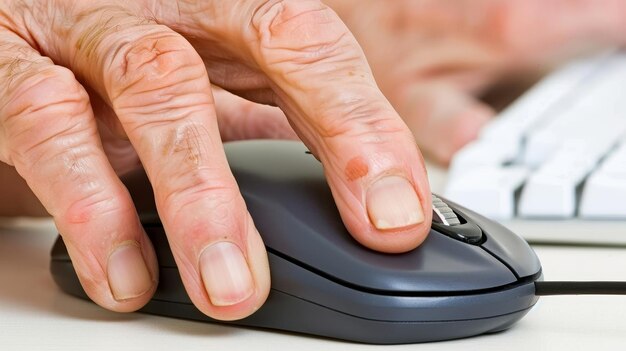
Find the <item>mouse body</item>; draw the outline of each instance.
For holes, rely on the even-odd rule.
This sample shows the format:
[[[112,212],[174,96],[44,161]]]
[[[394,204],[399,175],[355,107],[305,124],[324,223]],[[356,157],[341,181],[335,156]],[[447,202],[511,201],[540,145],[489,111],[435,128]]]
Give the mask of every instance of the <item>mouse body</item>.
[[[434,196],[433,223],[428,237],[420,247],[404,254],[379,253],[363,247],[350,236],[342,222],[323,174],[322,166],[299,141],[235,141],[225,146],[228,159],[250,212],[267,248],[272,278],[270,294],[265,304],[254,314],[240,321],[226,322],[213,320],[196,309],[186,294],[156,211],[151,187],[143,171],[132,172],[123,179],[133,198],[144,226],[154,245],[160,268],[160,282],[154,297],[141,311],[154,314],[195,320],[284,330],[366,343],[389,344],[424,342],[460,338],[505,330],[524,316],[536,302],[534,282],[541,279],[541,265],[534,252],[524,240],[500,225],[460,206]],[[56,283],[67,293],[86,298],[60,237],[52,250],[51,270]]]

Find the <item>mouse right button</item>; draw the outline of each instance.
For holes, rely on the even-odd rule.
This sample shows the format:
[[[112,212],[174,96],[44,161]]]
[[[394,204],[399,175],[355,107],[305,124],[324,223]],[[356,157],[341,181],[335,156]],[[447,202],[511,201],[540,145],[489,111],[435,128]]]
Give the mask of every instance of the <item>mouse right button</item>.
[[[482,229],[486,239],[481,246],[499,259],[507,264],[513,272],[520,278],[536,275],[541,271],[541,265],[539,260],[531,247],[525,240],[497,222],[486,218],[468,209],[456,204],[446,201],[452,208],[463,216],[468,222],[472,222]]]

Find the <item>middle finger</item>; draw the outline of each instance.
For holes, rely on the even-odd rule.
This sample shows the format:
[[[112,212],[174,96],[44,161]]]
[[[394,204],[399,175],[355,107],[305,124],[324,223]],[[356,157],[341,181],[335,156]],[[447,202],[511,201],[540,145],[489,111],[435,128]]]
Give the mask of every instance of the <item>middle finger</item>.
[[[244,317],[260,307],[269,292],[269,270],[264,246],[254,226],[226,161],[218,129],[210,86],[204,63],[186,40],[168,28],[137,17],[123,7],[103,7],[90,4],[77,5],[68,12],[66,22],[75,24],[66,32],[70,45],[55,38],[44,41],[59,44],[47,50],[56,55],[55,60],[69,67],[84,80],[112,107],[129,139],[136,150],[155,190],[156,203],[184,284],[192,301],[203,312],[217,319],[235,319]]]

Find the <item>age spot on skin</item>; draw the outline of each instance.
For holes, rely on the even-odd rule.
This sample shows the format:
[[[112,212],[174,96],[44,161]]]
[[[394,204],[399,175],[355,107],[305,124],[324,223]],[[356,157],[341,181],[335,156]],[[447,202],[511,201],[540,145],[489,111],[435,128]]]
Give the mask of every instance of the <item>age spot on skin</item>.
[[[361,156],[358,156],[351,159],[347,164],[345,170],[345,174],[348,181],[353,181],[357,179],[361,178],[367,175],[369,171],[369,168],[367,164]]]

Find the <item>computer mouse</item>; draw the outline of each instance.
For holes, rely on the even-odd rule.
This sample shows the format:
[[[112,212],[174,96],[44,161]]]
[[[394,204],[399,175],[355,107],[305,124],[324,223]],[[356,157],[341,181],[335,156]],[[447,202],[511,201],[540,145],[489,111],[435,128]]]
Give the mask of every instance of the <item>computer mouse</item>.
[[[160,267],[160,282],[154,297],[141,311],[153,314],[195,320],[275,329],[367,343],[386,344],[412,343],[460,338],[505,330],[524,316],[536,303],[534,282],[542,277],[540,261],[524,240],[500,225],[454,203],[433,195],[433,223],[428,237],[420,247],[402,254],[379,253],[362,246],[351,237],[342,222],[323,174],[322,166],[301,143],[293,141],[257,141],[228,142],[225,147],[229,162],[251,214],[267,248],[272,278],[270,295],[265,304],[251,316],[235,322],[220,322],[207,317],[194,307],[184,289],[155,208],[152,190],[143,170],[128,174],[123,180],[133,198],[144,226],[154,244]],[[59,237],[52,251],[51,271],[57,284],[67,293],[87,298],[76,276],[63,243]]]

